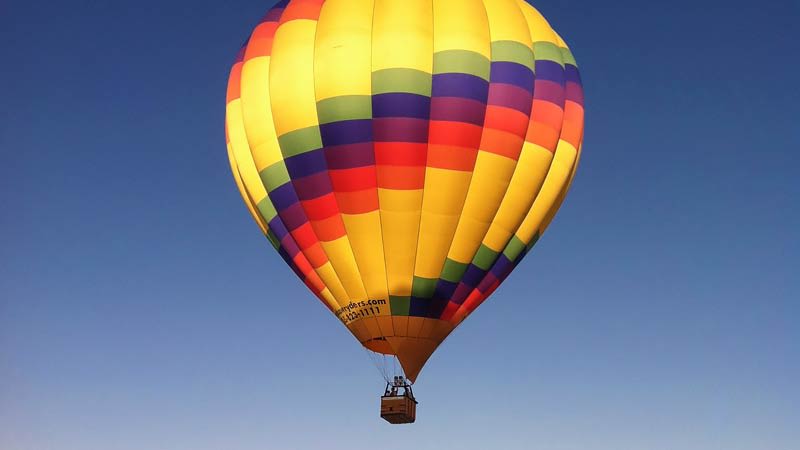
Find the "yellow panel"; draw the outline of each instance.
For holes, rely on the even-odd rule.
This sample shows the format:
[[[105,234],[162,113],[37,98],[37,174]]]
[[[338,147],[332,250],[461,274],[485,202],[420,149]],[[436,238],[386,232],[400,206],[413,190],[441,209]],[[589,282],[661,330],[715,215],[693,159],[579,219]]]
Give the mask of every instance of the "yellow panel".
[[[529,25],[531,36],[533,42],[549,42],[558,45],[558,38],[545,18],[532,6],[524,0],[516,0],[523,13]]]
[[[545,216],[556,200],[563,187],[566,183],[572,170],[577,154],[577,150],[571,145],[564,141],[560,141],[548,174],[537,197],[530,211],[524,220],[516,234],[516,235],[523,243],[528,244],[541,224]]]
[[[316,100],[320,100],[343,95],[371,95],[372,47],[372,22],[373,0],[328,0],[323,4],[316,32],[314,68],[316,85]]]
[[[261,202],[267,195],[266,191],[262,183],[249,150],[249,145],[244,129],[242,118],[241,99],[234,99],[227,104],[226,111],[226,118],[228,125],[228,133],[233,151],[233,154],[239,168],[245,188],[250,194],[257,204]]]
[[[350,301],[359,301],[367,299],[367,295],[362,282],[358,270],[347,235],[332,241],[321,241],[322,247],[332,263],[333,263],[340,280],[348,294]]]
[[[407,211],[412,211],[419,213],[423,191],[421,189],[417,190],[399,190],[378,188],[379,200],[382,211],[402,212]]]
[[[269,90],[269,84],[264,81],[269,79],[270,56],[252,58],[245,62],[242,69],[241,86],[241,97],[244,125],[256,167],[259,172],[273,164],[283,159],[277,140],[270,103]]]
[[[439,278],[461,211],[472,176],[471,172],[428,167],[426,172],[423,208],[417,245],[417,252],[414,275],[426,278]]]
[[[499,209],[488,231],[483,244],[495,251],[502,251],[513,233],[516,231],[530,208],[546,176],[553,158],[553,154],[542,147],[532,143],[526,142],[524,146],[516,169],[508,189],[502,201]]]
[[[427,167],[425,176],[426,184],[426,189],[424,193],[423,211],[444,214],[460,214],[461,210],[461,206],[472,176],[471,172],[444,169],[432,167]],[[461,195],[453,195],[458,192]]]
[[[411,292],[417,236],[421,213],[417,210],[400,212],[392,211],[381,211],[381,218],[383,226],[384,244],[384,249],[386,260],[388,287],[390,295],[401,296],[409,296]],[[411,191],[418,192],[421,197],[421,191]]]
[[[386,278],[384,252],[381,233],[381,226],[379,210],[368,213],[356,215],[342,215],[345,226],[358,263],[364,284],[371,299],[388,299],[388,290]]]
[[[561,192],[558,198],[544,219],[542,224],[539,228],[539,235],[542,235],[552,221],[554,217],[564,200],[571,186],[578,168],[581,156],[581,148],[579,147],[574,165],[572,169],[568,180]]]
[[[330,261],[329,261],[315,270],[336,299],[339,306],[337,308],[348,304],[348,296],[342,284],[333,268]]]
[[[244,187],[238,167],[234,158],[231,144],[228,142],[227,151],[232,173],[234,177],[237,187],[248,210],[255,221],[261,230],[266,235],[267,233],[268,225],[264,219],[254,206],[252,200]]]
[[[454,49],[471,51],[479,53],[489,58],[491,52],[488,21],[482,0],[433,0],[434,35],[434,52]]]
[[[485,0],[483,1],[489,21],[492,41],[501,41],[505,40],[518,42],[531,47],[531,38],[527,23],[518,5],[516,0]]]
[[[411,2],[407,0],[376,0],[373,18],[373,47],[372,68],[373,72],[378,70],[397,67],[417,69],[432,74],[433,31],[432,2],[428,0],[419,0]]]
[[[333,309],[337,309],[341,306],[339,304],[333,296],[329,288],[325,287],[321,292],[320,295],[327,303],[333,307]]]
[[[421,220],[414,276],[426,278],[438,278],[442,268],[449,249],[453,233],[458,223],[459,217],[456,213],[443,215],[431,213],[423,213]]]
[[[316,21],[304,20],[294,20],[282,24],[275,33],[269,75],[270,97],[277,136],[281,136],[292,131],[318,125],[314,87],[314,77],[313,62]]]
[[[503,156],[488,152],[480,151],[476,162],[476,166],[465,205],[448,255],[450,259],[461,262],[469,262],[477,251],[494,215],[504,196],[516,165],[516,161]]]

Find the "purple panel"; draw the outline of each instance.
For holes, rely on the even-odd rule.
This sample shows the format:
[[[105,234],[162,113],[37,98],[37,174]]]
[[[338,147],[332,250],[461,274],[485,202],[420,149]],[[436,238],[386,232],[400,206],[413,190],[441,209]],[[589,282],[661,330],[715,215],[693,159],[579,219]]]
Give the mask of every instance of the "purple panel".
[[[382,118],[373,120],[374,140],[377,142],[398,142],[427,143],[428,137],[428,129],[429,121],[424,119],[402,118]]]
[[[559,84],[551,81],[543,80],[537,80],[535,84],[534,95],[535,99],[552,102],[560,107],[563,107],[564,101],[564,88]]]
[[[300,250],[294,239],[288,234],[287,238],[281,241],[281,244],[289,256],[293,258]]]
[[[281,220],[280,220],[279,216],[274,217],[268,224],[270,230],[275,234],[279,241],[283,241],[284,238],[288,235],[288,231]]]
[[[449,299],[439,298],[431,299],[428,306],[427,317],[430,318],[438,319],[449,302]]]
[[[292,183],[300,200],[311,200],[333,192],[332,186],[328,172],[324,171],[313,175],[292,180]]]
[[[323,149],[318,149],[292,156],[284,160],[288,172],[292,179],[296,179],[309,176],[320,172],[327,171],[327,165]]]
[[[465,285],[463,282],[458,285],[451,299],[452,302],[459,305],[463,304],[467,297],[473,289],[473,287]]]
[[[302,279],[304,279],[304,276],[294,262],[289,254],[281,246],[278,250],[278,252],[281,257],[287,264],[296,275]]]
[[[237,54],[235,58],[234,63],[235,64],[243,62],[243,61],[247,46],[249,42],[249,37],[243,44],[237,53]]]
[[[437,282],[434,293],[434,298],[450,299],[453,295],[456,290],[458,283],[447,281],[448,280],[439,279]]]
[[[490,272],[484,278],[478,285],[477,288],[481,293],[484,293],[489,290],[489,289],[494,282],[500,280]]]
[[[533,72],[527,67],[517,63],[501,61],[491,62],[490,82],[495,83],[502,83],[515,85],[524,89],[528,89],[533,85],[535,77]]]
[[[486,271],[478,267],[473,264],[470,264],[464,274],[461,281],[463,283],[473,287],[476,286],[485,275]]]
[[[296,229],[308,222],[303,209],[300,203],[295,203],[281,212],[279,214],[288,229],[291,231]]]
[[[501,253],[498,258],[492,266],[491,272],[500,279],[505,271],[513,269],[513,265],[509,259],[504,255],[506,254]]]
[[[426,317],[429,303],[429,299],[423,299],[416,297],[411,297],[410,299],[409,316],[416,317]]]
[[[456,97],[472,99],[485,104],[487,100],[489,83],[485,80],[479,77],[470,74],[458,73],[433,74],[432,91],[432,97]]]
[[[263,17],[262,22],[278,22],[280,19],[285,9],[276,4],[276,7],[272,9]]]
[[[584,93],[583,89],[581,85],[573,82],[568,82],[566,89],[566,99],[572,101],[581,105],[584,105]]]
[[[503,83],[492,83],[490,87],[489,99],[488,103],[497,106],[501,106],[519,111],[530,117],[532,106],[532,85],[530,91],[524,89],[517,86]]]
[[[375,165],[374,151],[372,142],[359,143],[337,146],[328,146],[324,149],[329,170],[345,169]]]
[[[332,146],[366,142],[372,142],[372,126],[371,119],[360,119],[358,120],[351,120],[328,123],[319,125],[322,141],[324,146]]]
[[[299,200],[291,183],[287,183],[280,186],[269,193],[270,199],[278,212],[285,210],[292,205],[297,203]]]
[[[474,124],[478,126],[483,126],[484,122],[486,105],[484,103],[470,99],[451,97],[434,97],[431,101],[431,120],[462,122]]]
[[[579,71],[574,65],[566,64],[564,72],[566,81],[570,82],[574,82],[580,85],[582,83]]]
[[[557,83],[563,83],[564,79],[564,68],[559,64],[553,61],[547,60],[538,60],[535,62],[536,78],[540,80],[546,80],[553,81]]]
[[[372,109],[374,118],[398,117],[407,117],[411,118],[428,119],[430,112],[430,97],[408,93],[386,93],[384,94],[377,94],[372,96]]]

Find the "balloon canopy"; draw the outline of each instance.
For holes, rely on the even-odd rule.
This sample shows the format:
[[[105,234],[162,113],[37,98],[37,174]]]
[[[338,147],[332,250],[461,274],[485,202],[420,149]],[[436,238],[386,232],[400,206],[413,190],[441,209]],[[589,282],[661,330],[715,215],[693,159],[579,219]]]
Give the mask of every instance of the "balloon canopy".
[[[301,280],[367,349],[397,357],[412,382],[437,346],[501,284],[541,236],[561,204],[575,174],[583,135],[583,92],[575,59],[562,39],[533,7],[521,0],[283,0],[267,12],[241,50],[231,70],[227,95],[226,132],[231,169],[248,209],[277,252]]]

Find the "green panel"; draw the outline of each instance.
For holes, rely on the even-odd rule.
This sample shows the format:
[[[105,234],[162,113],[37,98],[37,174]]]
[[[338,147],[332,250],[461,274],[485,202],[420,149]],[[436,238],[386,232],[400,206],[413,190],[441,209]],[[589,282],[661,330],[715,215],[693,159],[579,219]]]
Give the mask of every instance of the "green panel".
[[[526,247],[525,243],[523,242],[515,235],[511,239],[507,245],[503,253],[511,261],[515,261],[517,257]]]
[[[280,242],[277,237],[273,232],[272,230],[268,230],[267,237],[270,242],[275,249],[279,250],[280,246]]]
[[[552,43],[540,41],[535,43],[534,44],[533,52],[536,60],[549,60],[557,63],[563,66],[563,58],[561,48]]]
[[[380,70],[372,73],[372,94],[403,92],[411,93],[431,97],[432,74],[414,69],[404,68],[393,68]]]
[[[263,184],[268,192],[271,192],[277,188],[289,182],[290,181],[290,177],[283,161],[279,161],[264,169],[259,174]]]
[[[473,259],[473,264],[478,267],[482,269],[487,271],[491,269],[492,264],[497,260],[498,253],[492,250],[488,247],[482,244]]]
[[[434,58],[433,69],[435,74],[448,73],[462,73],[474,75],[488,81],[490,76],[490,61],[484,56],[478,53],[466,50],[448,50],[434,54]]]
[[[567,64],[571,65],[575,67],[578,67],[577,63],[574,57],[574,56],[570,50],[566,48],[561,48],[562,56],[564,63]]]
[[[271,221],[277,214],[276,210],[274,206],[268,196],[267,196],[259,202],[256,206],[260,213],[267,223]]]
[[[410,297],[398,296],[390,296],[390,300],[391,314],[395,316],[408,316],[410,309]]]
[[[317,102],[317,110],[320,124],[324,124],[348,120],[367,119],[372,118],[371,96],[367,95],[349,95],[330,98]]]
[[[532,71],[534,70],[534,54],[530,47],[519,42],[513,41],[495,41],[491,43],[492,61],[502,61],[518,63],[527,67]]]
[[[441,278],[447,281],[457,283],[461,281],[468,266],[468,264],[458,262],[451,259],[447,258],[443,267],[442,272]]]
[[[279,144],[284,158],[288,158],[295,155],[322,148],[322,143],[320,131],[318,126],[311,126],[284,134],[278,138]]]
[[[431,279],[414,276],[413,278],[412,291],[412,296],[418,298],[432,298],[438,279]]]

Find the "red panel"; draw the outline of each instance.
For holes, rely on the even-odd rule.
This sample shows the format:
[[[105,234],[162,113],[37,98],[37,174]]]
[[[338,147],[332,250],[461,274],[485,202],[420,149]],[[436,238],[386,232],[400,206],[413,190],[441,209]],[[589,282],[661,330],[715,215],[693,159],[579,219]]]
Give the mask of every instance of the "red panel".
[[[428,151],[428,166],[445,169],[465,171],[473,171],[477,155],[477,148],[473,147],[463,147],[444,145],[438,145],[430,144]]]
[[[440,316],[441,320],[449,321],[453,316],[458,309],[460,305],[457,304],[453,302],[448,302],[447,306]]]
[[[340,238],[346,234],[343,222],[340,215],[336,214],[328,218],[320,220],[316,220],[311,222],[313,228],[320,241],[325,242],[333,241]]]
[[[297,267],[306,277],[310,277],[310,274],[315,274],[311,265],[306,258],[302,253],[298,253],[293,259],[294,262]]]
[[[546,124],[540,123],[535,123],[531,128],[527,140],[548,149],[551,153],[555,151],[556,146],[560,136],[560,129],[555,129]]]
[[[564,122],[562,130],[561,139],[562,139],[571,144],[577,149],[578,146],[582,138],[583,130],[583,107],[573,101],[567,101],[565,112]]]
[[[410,166],[425,166],[426,162],[427,143],[386,142],[376,142],[374,145],[375,149],[376,165]]]
[[[319,197],[311,200],[300,201],[303,207],[309,220],[321,220],[326,219],[338,213],[338,209],[335,196],[331,193]]]
[[[540,100],[534,100],[533,105],[534,103],[531,119],[532,122],[544,123],[555,129],[559,129],[563,120],[564,111],[560,106],[548,101]]]
[[[425,167],[423,166],[418,167],[396,166],[377,166],[378,180],[378,185],[380,188],[404,190],[411,190],[422,189],[424,185]]]
[[[377,189],[367,189],[367,190],[348,192],[337,192],[336,197],[342,214],[361,214],[370,212],[379,209],[379,203]]]
[[[330,170],[329,173],[334,191],[339,192],[350,192],[373,188],[377,188],[376,177],[376,170],[374,166],[365,166],[365,167],[337,170]]]
[[[287,6],[281,18],[280,23],[282,24],[289,21],[299,19],[303,19],[318,20],[322,5],[325,0],[292,0]]]
[[[488,128],[505,131],[519,136],[523,139],[529,126],[529,117],[517,110],[500,106],[488,105],[484,127]]]
[[[318,241],[309,222],[307,222],[302,225],[291,232],[292,237],[294,237],[297,244],[300,249],[304,252]]]
[[[232,100],[240,98],[240,88],[242,64],[240,61],[232,66],[229,78],[227,90],[226,103],[230,103]]]
[[[246,61],[253,58],[261,56],[270,56],[273,43],[274,35],[278,27],[278,23],[274,22],[264,22],[256,27],[249,41],[245,52],[244,59]]]
[[[463,147],[473,147],[478,148],[482,133],[482,127],[472,124],[460,122],[438,121],[432,121],[429,130],[429,143]]]
[[[522,137],[516,134],[490,128],[485,128],[483,134],[481,146],[481,150],[507,157],[514,160],[517,160],[521,151],[524,140]]]
[[[320,242],[316,242],[312,245],[303,251],[313,268],[318,268],[322,266],[329,261],[328,260],[327,256],[321,246]]]

